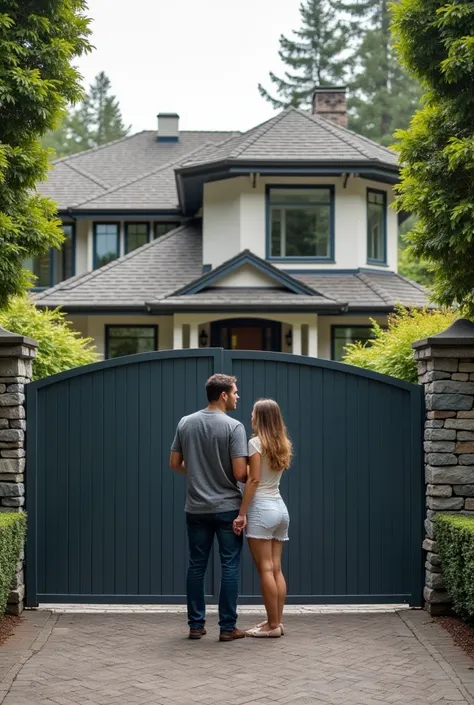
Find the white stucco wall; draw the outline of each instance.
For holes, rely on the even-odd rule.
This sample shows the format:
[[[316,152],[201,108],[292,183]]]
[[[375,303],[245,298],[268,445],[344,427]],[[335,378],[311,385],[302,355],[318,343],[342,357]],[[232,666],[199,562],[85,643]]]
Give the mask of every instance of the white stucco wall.
[[[376,188],[387,192],[387,268],[396,271],[397,267],[398,234],[397,215],[390,206],[394,199],[392,188],[388,185],[351,176],[344,187],[344,178],[288,177],[257,178],[254,188],[250,177],[244,176],[229,180],[206,184],[204,190],[203,225],[203,262],[216,267],[240,251],[248,249],[260,257],[266,258],[266,203],[265,194],[267,185],[332,185],[335,189],[335,263],[287,262],[276,264],[287,269],[351,269],[371,267],[367,262],[367,210],[366,197],[368,188]]]
[[[256,270],[248,265],[244,265],[237,270],[221,278],[213,284],[216,288],[223,287],[273,287],[277,286],[275,280]]]
[[[242,179],[222,181],[205,184],[203,199],[203,264],[215,267],[237,254],[241,251],[240,235],[241,231],[241,206],[240,193],[242,186]]]
[[[76,275],[82,274],[89,271],[89,245],[88,241],[89,235],[89,220],[77,220],[75,225],[76,239],[76,248],[75,271]]]

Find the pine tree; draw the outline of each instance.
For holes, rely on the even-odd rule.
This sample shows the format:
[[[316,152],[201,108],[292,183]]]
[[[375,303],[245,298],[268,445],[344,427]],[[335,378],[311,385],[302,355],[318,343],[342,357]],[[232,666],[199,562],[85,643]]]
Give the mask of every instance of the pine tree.
[[[54,148],[57,157],[66,156],[116,140],[127,135],[131,127],[124,127],[119,103],[116,97],[110,94],[111,86],[110,80],[104,72],[100,72],[96,77],[87,94],[78,108],[69,110],[57,131],[48,134],[43,142],[44,146]]]
[[[353,45],[351,67],[349,110],[349,127],[355,131],[377,141],[387,144],[393,143],[394,130],[407,127],[414,112],[418,106],[420,91],[418,84],[403,70],[395,50],[390,26],[391,22],[391,3],[387,0],[370,0],[359,2],[339,0],[338,10],[350,18],[351,36]]]
[[[346,45],[346,28],[335,8],[335,0],[307,0],[300,5],[301,28],[293,31],[294,37],[290,38],[281,35],[279,42],[279,57],[288,68],[283,77],[279,77],[270,71],[269,78],[276,91],[276,98],[259,83],[259,93],[276,108],[290,107],[310,107],[315,86],[337,84],[344,80],[345,62],[343,56]]]

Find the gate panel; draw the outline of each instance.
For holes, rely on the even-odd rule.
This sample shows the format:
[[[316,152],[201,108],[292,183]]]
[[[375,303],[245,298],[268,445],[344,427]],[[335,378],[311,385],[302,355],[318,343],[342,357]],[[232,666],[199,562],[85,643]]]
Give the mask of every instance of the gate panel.
[[[284,567],[288,582],[288,595],[291,602],[407,602],[420,605],[422,594],[422,540],[423,482],[421,448],[422,408],[422,388],[341,364],[308,358],[268,353],[258,354],[240,351],[226,352],[227,369],[237,376],[241,399],[237,413],[250,434],[250,416],[253,402],[260,397],[272,397],[280,403],[294,446],[294,459],[291,470],[282,477],[282,494],[287,502],[291,518],[290,542],[284,553]],[[260,589],[250,556],[246,550],[242,564],[242,594],[247,601],[260,600]]]
[[[100,363],[31,384],[28,390],[28,459],[28,605],[44,602],[175,602],[184,598],[187,552],[184,513],[185,481],[168,467],[170,447],[176,424],[180,417],[205,406],[204,382],[220,364],[221,352],[208,350],[146,354]],[[211,561],[206,587],[209,597],[213,597],[213,566]]]

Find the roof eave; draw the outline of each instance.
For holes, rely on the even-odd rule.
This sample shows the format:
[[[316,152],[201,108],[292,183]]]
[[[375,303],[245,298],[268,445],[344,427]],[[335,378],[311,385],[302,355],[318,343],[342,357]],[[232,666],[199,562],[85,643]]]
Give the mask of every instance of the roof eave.
[[[346,312],[348,308],[346,304],[334,303],[309,305],[293,304],[249,304],[215,303],[199,303],[199,302],[179,304],[173,301],[148,302],[146,305],[148,313],[161,313],[166,312],[169,314],[176,312],[183,313],[189,313],[197,311],[207,313],[220,312],[229,312],[242,314],[255,313],[263,313],[271,311],[272,313],[303,312],[317,314],[341,314]]]

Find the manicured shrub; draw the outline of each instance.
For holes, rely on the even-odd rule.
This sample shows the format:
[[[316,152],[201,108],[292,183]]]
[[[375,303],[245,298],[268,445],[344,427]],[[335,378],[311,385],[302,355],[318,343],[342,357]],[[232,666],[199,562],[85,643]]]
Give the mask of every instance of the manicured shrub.
[[[0,312],[0,326],[10,331],[35,339],[38,344],[37,355],[33,365],[33,379],[38,379],[97,361],[98,358],[92,346],[92,339],[81,337],[79,333],[73,330],[64,313],[57,309],[38,309],[28,297],[13,298],[8,306]]]
[[[383,328],[374,321],[372,323],[373,339],[365,343],[358,342],[347,346],[347,351],[343,362],[395,377],[414,383],[418,382],[417,364],[414,358],[414,352],[411,346],[413,342],[441,332],[450,326],[456,318],[456,314],[450,310],[409,310],[399,307],[393,314],[389,316],[387,328]]]
[[[474,518],[463,516],[440,514],[435,518],[435,536],[441,561],[446,588],[453,601],[453,607],[457,614],[464,619],[474,619]]]
[[[0,616],[4,614],[10,590],[11,584],[15,574],[16,565],[19,559],[20,553],[24,542],[26,530],[26,513],[0,513]]]

